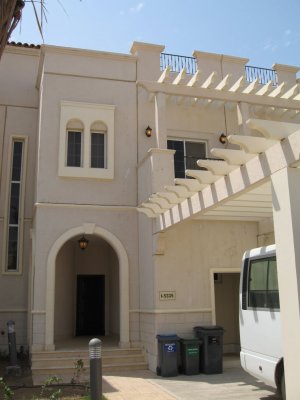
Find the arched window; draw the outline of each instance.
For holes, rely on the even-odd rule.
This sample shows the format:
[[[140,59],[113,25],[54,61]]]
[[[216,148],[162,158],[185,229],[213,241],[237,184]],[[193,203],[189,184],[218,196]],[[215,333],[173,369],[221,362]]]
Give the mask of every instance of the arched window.
[[[83,137],[84,126],[80,120],[72,120],[67,122],[67,150],[66,165],[69,167],[82,167],[83,140],[82,135]]]
[[[91,156],[90,163],[91,168],[106,168],[106,153],[107,153],[106,149],[107,143],[106,145],[107,139],[107,128],[105,124],[100,121],[92,123],[90,131],[91,137],[90,143],[91,147],[90,152]]]
[[[114,179],[114,120],[115,106],[102,104],[83,103],[68,101],[61,101],[60,129],[59,144],[59,163],[58,174],[60,177],[81,178],[108,180]]]

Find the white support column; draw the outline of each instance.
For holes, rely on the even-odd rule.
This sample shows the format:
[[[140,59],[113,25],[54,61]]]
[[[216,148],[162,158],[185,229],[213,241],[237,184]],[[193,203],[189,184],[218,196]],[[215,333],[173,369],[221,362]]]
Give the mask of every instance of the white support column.
[[[278,269],[278,277],[280,296],[283,349],[285,369],[286,393],[287,400],[298,400],[300,391],[300,382],[299,378],[300,362],[300,264],[300,214],[299,210],[300,198],[300,169],[294,168],[284,168],[271,176],[272,180],[273,211]]]
[[[246,123],[250,118],[249,106],[248,104],[243,102],[239,102],[237,105],[237,116],[239,128],[239,134],[244,135],[251,135],[251,131],[247,125]]]
[[[157,148],[164,149],[168,148],[167,147],[167,134],[166,111],[166,97],[164,93],[159,92],[155,96],[155,122],[157,146]]]

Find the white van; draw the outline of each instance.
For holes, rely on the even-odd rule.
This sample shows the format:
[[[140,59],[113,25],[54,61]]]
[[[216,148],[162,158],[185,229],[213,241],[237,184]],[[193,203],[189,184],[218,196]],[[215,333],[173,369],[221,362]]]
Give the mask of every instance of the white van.
[[[243,369],[253,376],[269,385],[278,389],[284,400],[285,398],[285,391],[284,368],[282,345],[280,311],[279,295],[277,275],[276,250],[275,245],[253,249],[245,252],[243,258],[240,283],[240,333],[241,347],[240,358]]]

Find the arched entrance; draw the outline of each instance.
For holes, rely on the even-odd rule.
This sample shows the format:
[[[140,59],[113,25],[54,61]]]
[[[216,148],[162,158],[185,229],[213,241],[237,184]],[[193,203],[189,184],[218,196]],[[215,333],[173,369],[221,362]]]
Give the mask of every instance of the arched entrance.
[[[84,287],[88,290],[91,281],[88,276],[96,276],[92,283],[94,290],[101,291],[101,287],[104,292],[106,309],[102,318],[102,327],[99,332],[103,329],[105,333],[109,332],[109,324],[114,331],[112,324],[118,325],[120,341],[120,346],[129,346],[129,271],[127,254],[121,242],[110,232],[93,224],[82,224],[84,225],[69,230],[59,237],[51,248],[48,258],[47,267],[46,326],[45,346],[47,350],[55,349],[55,337],[86,333],[80,329],[80,311],[81,306],[81,315],[85,318],[84,308],[89,305],[74,303],[72,291],[74,287]],[[115,309],[114,315],[118,314],[119,321],[115,322],[109,319],[108,305],[109,301],[109,274],[106,267],[95,262],[100,247],[103,254],[110,260],[112,274],[117,274],[118,292],[119,303]],[[74,248],[74,240],[83,234],[92,239],[90,254],[78,254],[72,264],[72,252],[69,248]],[[63,292],[66,298],[61,309],[55,306],[55,302],[61,301]],[[84,257],[89,258],[87,269],[84,269]],[[83,320],[82,327],[87,322]],[[65,269],[60,268],[65,265]],[[76,319],[74,324],[74,314]]]

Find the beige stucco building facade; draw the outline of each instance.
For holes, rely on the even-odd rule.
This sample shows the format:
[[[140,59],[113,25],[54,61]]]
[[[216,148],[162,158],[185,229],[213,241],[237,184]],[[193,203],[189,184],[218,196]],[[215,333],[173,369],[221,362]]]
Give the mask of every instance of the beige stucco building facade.
[[[0,205],[1,268],[0,283],[0,350],[7,348],[6,323],[12,319],[16,322],[17,342],[31,353],[56,350],[59,343],[80,336],[116,337],[120,347],[142,347],[150,369],[155,370],[157,363],[156,334],[173,333],[191,338],[194,326],[216,324],[225,327],[224,352],[239,352],[238,288],[241,261],[244,250],[276,242],[283,265],[287,246],[294,268],[288,281],[300,284],[294,273],[299,270],[296,243],[299,228],[296,201],[299,196],[298,182],[300,101],[296,67],[275,64],[265,81],[259,68],[245,68],[248,59],[195,51],[192,57],[165,55],[163,46],[134,42],[129,55],[64,48],[45,45],[40,47],[8,46],[0,63],[0,170],[1,182]],[[281,201],[289,207],[279,207],[283,214],[274,207],[274,193],[278,191],[286,196]],[[293,323],[297,333],[299,322],[283,316],[287,334]],[[89,241],[86,250],[79,249],[78,240],[83,236]],[[285,223],[288,240],[282,232]],[[295,286],[294,295],[298,299],[298,290]]]

